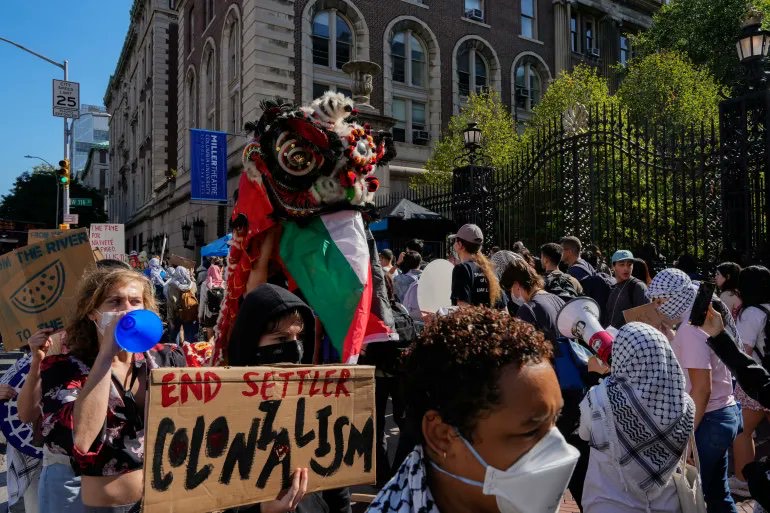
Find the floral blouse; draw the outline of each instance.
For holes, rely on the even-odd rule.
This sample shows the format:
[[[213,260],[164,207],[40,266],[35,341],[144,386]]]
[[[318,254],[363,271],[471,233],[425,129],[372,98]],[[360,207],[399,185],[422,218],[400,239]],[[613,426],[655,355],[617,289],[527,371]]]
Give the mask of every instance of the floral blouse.
[[[55,355],[44,359],[41,368],[42,390],[42,421],[41,430],[45,443],[52,452],[69,455],[76,471],[80,474],[90,476],[114,476],[142,468],[144,457],[144,412],[139,410],[132,394],[123,390],[122,385],[113,379],[111,384],[107,415],[101,432],[87,452],[80,452],[73,444],[74,418],[74,405],[79,393],[84,387],[91,368],[73,355]],[[164,367],[182,367],[186,365],[184,356],[177,346],[168,344],[158,344],[148,352],[134,354],[132,374],[136,376],[146,364],[150,369]]]

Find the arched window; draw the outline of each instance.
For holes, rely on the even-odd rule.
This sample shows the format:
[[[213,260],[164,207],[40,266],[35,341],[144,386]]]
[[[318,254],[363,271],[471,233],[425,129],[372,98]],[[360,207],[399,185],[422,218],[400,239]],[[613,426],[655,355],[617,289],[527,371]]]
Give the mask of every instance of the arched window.
[[[526,111],[530,111],[540,102],[543,90],[542,85],[542,78],[536,67],[536,64],[531,59],[523,59],[516,68],[515,73],[515,99],[517,107]]]
[[[393,72],[392,77],[393,81],[417,87],[426,87],[427,79],[426,51],[423,43],[409,30],[397,33],[392,37],[391,45],[391,52],[393,67]]]
[[[216,103],[216,90],[215,86],[216,82],[215,58],[213,50],[209,49],[205,59],[204,76],[204,103],[206,115],[206,128],[211,129],[215,129]]]
[[[349,23],[338,13],[334,10],[324,10],[317,13],[313,19],[312,28],[312,47],[313,63],[320,66],[329,67],[333,69],[341,69],[344,64],[353,59],[353,32]]]
[[[459,86],[459,92],[461,96],[469,96],[470,92],[480,93],[486,90],[488,86],[488,66],[486,61],[479,51],[475,47],[465,46],[457,53],[457,63]]]
[[[227,67],[220,72],[225,76],[221,83],[221,97],[223,117],[220,122],[227,127],[227,131],[232,134],[238,134],[242,128],[241,117],[240,71],[241,63],[241,41],[240,22],[236,10],[232,10],[227,16],[226,29],[223,35],[223,66]]]
[[[191,73],[188,77],[187,84],[187,90],[188,110],[187,114],[188,122],[188,128],[196,128],[198,123],[198,114],[197,91],[195,77],[195,75]]]

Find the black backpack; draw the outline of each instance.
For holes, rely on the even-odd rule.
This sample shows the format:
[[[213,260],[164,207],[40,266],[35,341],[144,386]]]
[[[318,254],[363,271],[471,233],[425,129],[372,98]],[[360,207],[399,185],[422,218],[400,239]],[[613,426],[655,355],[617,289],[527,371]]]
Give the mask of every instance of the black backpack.
[[[583,266],[576,264],[582,269],[589,273],[587,276],[580,280],[584,295],[592,298],[598,303],[601,313],[601,324],[606,326],[606,306],[612,287],[617,283],[614,278],[603,272],[598,272],[589,267]]]
[[[207,302],[206,306],[209,311],[213,314],[218,314],[220,310],[224,294],[224,289],[220,287],[215,287],[207,289]]]

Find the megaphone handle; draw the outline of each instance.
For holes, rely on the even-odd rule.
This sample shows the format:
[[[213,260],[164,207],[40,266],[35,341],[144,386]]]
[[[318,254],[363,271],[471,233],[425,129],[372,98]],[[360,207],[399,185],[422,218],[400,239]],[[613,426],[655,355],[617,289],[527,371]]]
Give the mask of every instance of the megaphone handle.
[[[596,352],[598,357],[606,363],[609,363],[611,355],[612,346],[614,339],[611,334],[605,331],[599,331],[594,334],[589,341],[589,346]]]

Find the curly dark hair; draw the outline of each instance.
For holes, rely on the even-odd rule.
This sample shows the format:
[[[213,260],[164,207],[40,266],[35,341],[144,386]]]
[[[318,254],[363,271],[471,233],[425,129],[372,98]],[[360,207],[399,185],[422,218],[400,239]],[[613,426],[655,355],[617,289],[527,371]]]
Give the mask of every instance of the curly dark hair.
[[[411,430],[423,441],[421,425],[424,414],[430,410],[436,410],[445,423],[455,426],[465,438],[471,441],[478,421],[501,403],[501,393],[498,383],[502,370],[511,363],[519,366],[538,363],[552,359],[551,344],[531,324],[514,318],[501,311],[483,307],[468,307],[439,318],[427,327],[406,353],[405,361],[407,421]]]

